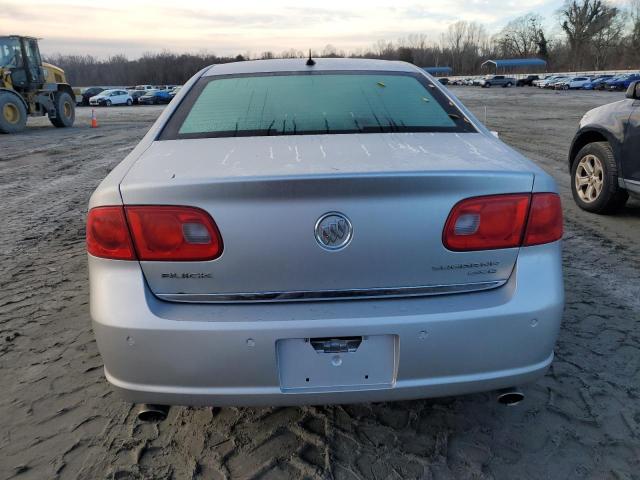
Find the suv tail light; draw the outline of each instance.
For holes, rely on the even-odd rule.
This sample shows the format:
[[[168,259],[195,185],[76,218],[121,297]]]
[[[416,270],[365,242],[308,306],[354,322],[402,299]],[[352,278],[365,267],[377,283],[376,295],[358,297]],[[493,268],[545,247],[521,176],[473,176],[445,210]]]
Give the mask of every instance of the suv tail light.
[[[90,210],[87,221],[87,248],[89,253],[98,257],[127,260],[186,261],[200,261],[213,260],[221,255],[223,246],[221,236],[215,223],[208,213],[195,207],[166,206],[130,206],[99,207]]]
[[[553,193],[536,193],[532,194],[512,194],[477,197],[466,199],[455,205],[446,222],[443,234],[443,244],[447,249],[455,251],[467,251],[509,248],[547,243],[559,240],[562,235],[562,214],[559,196]]]

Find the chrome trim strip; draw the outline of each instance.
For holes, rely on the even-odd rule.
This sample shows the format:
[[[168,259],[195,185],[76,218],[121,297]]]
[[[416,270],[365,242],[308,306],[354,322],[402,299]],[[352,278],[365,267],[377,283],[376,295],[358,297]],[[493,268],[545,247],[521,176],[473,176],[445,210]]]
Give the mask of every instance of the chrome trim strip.
[[[480,291],[499,287],[505,284],[505,280],[464,284],[442,285],[407,287],[356,289],[310,291],[267,292],[243,293],[197,294],[155,294],[159,299],[173,302],[192,303],[234,303],[238,302],[247,303],[291,301],[321,301],[378,298],[382,297],[389,298],[427,296]]]

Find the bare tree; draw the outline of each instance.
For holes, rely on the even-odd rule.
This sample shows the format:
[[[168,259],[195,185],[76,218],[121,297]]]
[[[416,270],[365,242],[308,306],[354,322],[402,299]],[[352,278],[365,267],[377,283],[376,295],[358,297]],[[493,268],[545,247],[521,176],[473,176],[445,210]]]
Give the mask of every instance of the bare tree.
[[[327,44],[324,48],[321,54],[322,57],[331,58],[336,58],[343,57],[345,56],[343,51],[338,51],[336,47],[331,44]]]
[[[394,58],[395,50],[393,42],[384,40],[379,40],[375,43],[374,48],[379,58],[386,59],[390,59]]]
[[[451,66],[456,72],[461,72],[463,63],[462,56],[464,45],[464,41],[467,33],[468,23],[464,21],[459,21],[450,25],[442,37],[443,47],[447,49],[449,53]]]
[[[629,0],[629,8],[631,25],[630,42],[631,53],[633,58],[637,61],[640,60],[640,0]]]
[[[561,20],[561,26],[566,35],[570,47],[573,69],[580,69],[584,63],[585,52],[588,51],[592,43],[593,38],[604,30],[610,27],[613,20],[618,13],[618,9],[607,4],[602,0],[567,0],[560,11]]]
[[[530,13],[510,21],[497,36],[496,41],[502,55],[505,56],[526,57],[541,54],[541,50],[546,50],[545,46],[541,48],[541,43],[546,46],[546,38],[543,31],[542,22],[542,18],[538,15]]]
[[[627,20],[623,15],[619,14],[614,17],[609,25],[593,36],[591,43],[591,53],[589,56],[589,60],[593,68],[597,70],[604,69],[609,62],[610,57],[614,56],[618,56],[622,53],[621,51],[624,47],[622,41]]]

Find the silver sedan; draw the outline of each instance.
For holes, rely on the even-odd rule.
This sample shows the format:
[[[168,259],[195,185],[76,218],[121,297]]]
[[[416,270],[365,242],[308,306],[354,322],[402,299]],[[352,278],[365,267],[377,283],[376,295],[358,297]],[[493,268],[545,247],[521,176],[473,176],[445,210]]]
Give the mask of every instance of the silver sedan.
[[[282,405],[394,400],[453,395],[514,387],[541,377],[552,361],[564,303],[561,263],[562,212],[554,181],[545,172],[495,137],[444,87],[419,68],[403,62],[344,59],[294,59],[231,63],[205,68],[189,80],[140,143],[103,181],[91,198],[87,228],[93,326],[109,382],[131,402],[200,405]]]

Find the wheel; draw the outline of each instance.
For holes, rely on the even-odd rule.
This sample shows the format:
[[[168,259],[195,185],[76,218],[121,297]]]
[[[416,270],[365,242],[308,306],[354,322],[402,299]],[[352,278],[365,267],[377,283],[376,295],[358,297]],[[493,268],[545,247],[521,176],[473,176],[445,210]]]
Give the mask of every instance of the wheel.
[[[128,99],[126,103],[128,105],[126,106],[131,106],[133,103],[134,102],[130,99]]]
[[[487,82],[485,82],[483,86],[486,88],[490,88],[491,87],[491,83]]]
[[[22,131],[26,126],[27,116],[27,112],[24,104],[19,97],[15,94],[7,92],[0,92],[0,133],[16,133]]]
[[[571,172],[571,181],[573,198],[580,208],[592,212],[602,214],[613,213],[624,205],[628,198],[628,193],[618,185],[618,168],[611,147],[608,142],[594,142],[583,147],[578,153],[573,161]]]
[[[106,100],[104,104],[105,104],[106,107],[108,107],[112,106],[112,104],[111,100]]]
[[[53,125],[58,128],[67,128],[73,126],[75,119],[75,108],[74,101],[70,94],[63,91],[54,93],[54,105],[56,112],[56,117],[54,118],[48,117]]]
[[[570,86],[569,88],[569,85],[565,85],[567,84],[563,85],[563,90],[569,90]]]
[[[512,83],[511,82],[507,82],[505,86],[507,88],[508,88],[512,87]]]

